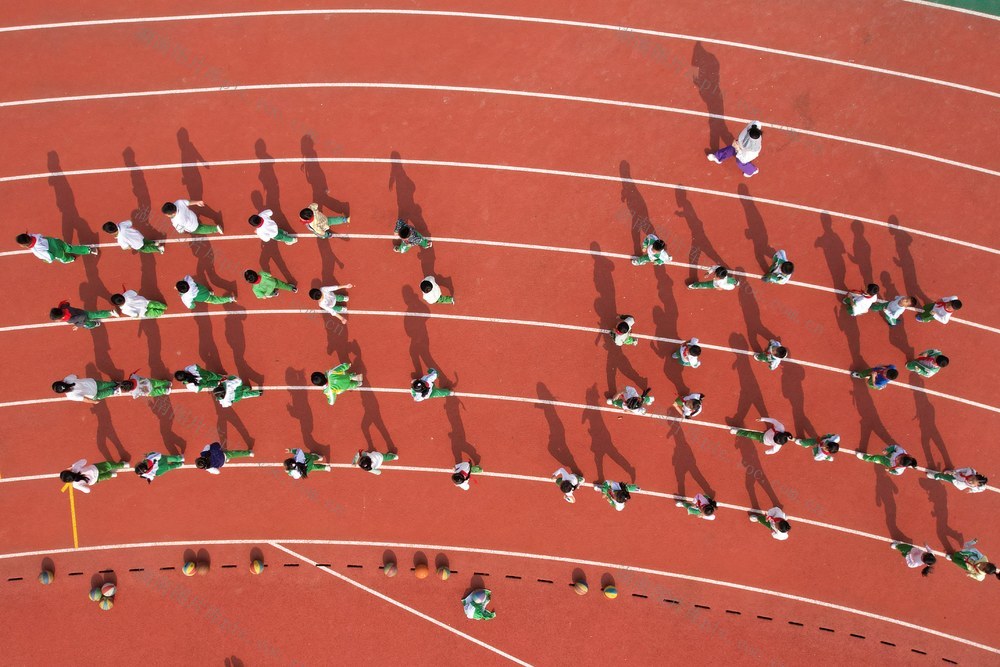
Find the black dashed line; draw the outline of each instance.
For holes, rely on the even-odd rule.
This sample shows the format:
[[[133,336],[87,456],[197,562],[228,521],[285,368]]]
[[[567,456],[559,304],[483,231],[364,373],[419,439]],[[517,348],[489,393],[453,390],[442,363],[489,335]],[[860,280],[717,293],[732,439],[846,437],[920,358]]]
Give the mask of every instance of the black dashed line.
[[[827,628],[820,626],[819,628],[820,630],[826,632],[833,633],[836,631],[835,630],[828,628]]]
[[[68,573],[68,576],[81,576],[85,573],[81,572],[72,572]]]
[[[23,580],[23,577],[10,577],[12,578],[8,578],[8,582],[21,581]]]
[[[537,582],[544,583],[552,584],[555,582],[554,581],[546,579],[542,579],[540,578],[536,580],[539,581]]]
[[[505,575],[505,578],[509,579],[520,580],[522,579],[522,577],[517,575]],[[569,586],[574,586],[574,584],[570,582]]]
[[[100,570],[99,573],[102,574],[107,574],[114,573],[114,570],[112,569],[109,569],[105,570]]]
[[[729,609],[725,610],[725,613],[730,614],[737,615],[741,615],[741,612],[733,610],[727,610]]]
[[[712,608],[704,605],[696,604],[693,607],[701,609],[709,610]]]
[[[363,569],[363,565],[348,564],[347,566],[348,568],[359,569]]]
[[[921,650],[912,648],[910,650],[915,653],[922,655],[927,655],[927,653]]]
[[[131,568],[127,571],[132,572],[143,572],[144,570],[144,568]]]
[[[648,599],[648,596],[643,594],[633,593],[630,595],[633,597],[644,599]]]
[[[173,566],[166,566],[168,567],[163,567],[159,568],[161,572],[162,571],[170,571],[175,570],[175,567]]]
[[[948,663],[956,665],[960,663],[947,658],[942,658],[943,661]]]
[[[771,621],[774,619],[771,617],[764,616],[760,615],[758,615],[755,617],[762,620]]]
[[[479,572],[474,572],[474,576],[490,576],[489,573]]]
[[[330,563],[316,563],[316,567],[330,567],[333,565]]]
[[[865,636],[853,633],[850,633],[850,636],[853,637],[861,639],[865,639],[866,638]]]
[[[884,645],[895,647],[896,647],[896,644],[882,640],[880,640],[880,643]]]
[[[223,569],[234,569],[238,567],[236,564],[227,564],[220,567]]]
[[[286,567],[298,567],[301,565],[298,563],[284,563],[283,566]]]
[[[804,624],[798,622],[792,621],[788,621],[788,624],[791,625],[799,627],[804,627]]]
[[[680,602],[676,600],[670,599],[663,599],[663,601],[671,604],[678,605],[680,604]]]

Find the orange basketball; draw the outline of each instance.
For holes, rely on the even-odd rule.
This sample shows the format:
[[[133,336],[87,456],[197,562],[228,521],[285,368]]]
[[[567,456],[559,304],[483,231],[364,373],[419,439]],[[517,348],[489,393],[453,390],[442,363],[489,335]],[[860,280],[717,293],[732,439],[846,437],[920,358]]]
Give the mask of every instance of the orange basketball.
[[[415,576],[419,579],[424,579],[428,577],[429,573],[429,567],[425,564],[422,563],[415,566],[414,572]]]

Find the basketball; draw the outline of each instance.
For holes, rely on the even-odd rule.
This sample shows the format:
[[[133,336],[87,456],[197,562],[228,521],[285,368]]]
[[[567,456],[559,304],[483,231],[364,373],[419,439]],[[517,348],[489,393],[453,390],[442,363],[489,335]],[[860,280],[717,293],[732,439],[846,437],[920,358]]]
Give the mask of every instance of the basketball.
[[[415,576],[419,579],[424,579],[428,577],[429,573],[429,567],[425,564],[422,563],[415,566],[414,571]]]
[[[253,574],[261,574],[264,569],[264,565],[262,561],[258,559],[253,559],[250,565],[250,569]]]
[[[54,579],[54,573],[48,570],[44,570],[40,572],[38,579],[41,584],[46,585],[51,584]]]
[[[111,583],[105,583],[101,588],[101,592],[102,596],[107,598],[114,596],[116,592],[116,588],[115,584]]]
[[[90,590],[89,595],[89,599],[92,601],[97,602],[101,600],[103,596],[102,596],[100,588],[95,587]]]
[[[389,562],[384,564],[383,568],[383,573],[388,577],[394,577],[397,573],[397,565],[393,562]]]
[[[617,598],[618,594],[617,589],[613,586],[606,586],[603,590],[604,595],[609,599],[613,599]]]
[[[195,566],[197,574],[202,576],[206,575],[209,571],[210,567],[209,563],[205,561],[200,561]]]
[[[450,571],[448,567],[443,566],[438,568],[437,573],[441,580],[447,580],[450,576]]]
[[[103,610],[109,610],[113,607],[114,599],[110,597],[102,597],[99,603],[100,608]]]
[[[588,593],[589,589],[588,585],[583,581],[578,581],[573,584],[573,588],[575,592],[579,595],[584,595]]]
[[[183,564],[182,570],[183,574],[187,576],[194,576],[196,569],[196,565],[193,561],[188,561]]]

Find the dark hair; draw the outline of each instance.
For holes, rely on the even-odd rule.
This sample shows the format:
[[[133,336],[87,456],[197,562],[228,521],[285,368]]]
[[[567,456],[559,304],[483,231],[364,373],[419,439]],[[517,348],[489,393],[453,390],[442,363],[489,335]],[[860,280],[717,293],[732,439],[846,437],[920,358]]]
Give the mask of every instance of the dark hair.
[[[405,224],[400,227],[397,233],[400,239],[406,239],[410,237],[412,230],[409,225]]]
[[[314,211],[310,208],[304,208],[299,212],[300,218],[304,221],[311,221],[314,217]]]
[[[889,380],[893,380],[897,379],[899,374],[897,369],[893,368],[890,368],[885,371],[885,375]]]
[[[61,381],[57,381],[52,383],[51,387],[55,393],[66,393],[75,385]]]
[[[688,347],[688,354],[697,357],[701,355],[702,349],[697,345],[692,345]]]
[[[717,508],[717,503],[712,499],[708,499],[708,501],[702,509],[702,513],[707,516],[713,516]]]
[[[60,472],[60,480],[65,483],[70,483],[77,482],[86,481],[86,477],[80,473],[77,473],[70,470],[65,470]]]
[[[775,350],[774,355],[779,358],[782,359],[786,358],[788,354],[787,348],[782,346],[778,346]]]
[[[786,533],[790,532],[791,526],[786,519],[778,519],[776,523],[777,532]]]
[[[716,268],[714,275],[719,278],[726,278],[728,275],[728,270],[722,266]]]
[[[665,242],[660,239],[656,239],[651,245],[652,249],[657,252],[659,252],[665,249]]]
[[[791,275],[794,271],[794,263],[789,261],[785,261],[780,266],[780,270],[783,274],[787,275]]]
[[[631,410],[635,410],[639,409],[642,405],[642,399],[639,397],[632,397],[625,400],[624,405],[627,408]]]
[[[787,443],[789,439],[789,434],[784,432],[775,434],[774,439],[775,443],[779,445],[783,445]]]
[[[31,236],[27,233],[23,233],[16,236],[15,241],[18,245],[26,245],[30,244],[31,240]]]
[[[755,125],[751,125],[748,131],[748,135],[753,139],[760,139],[763,133],[762,130],[759,126]]]
[[[177,213],[177,208],[175,204],[170,202],[162,204],[161,211],[163,214],[170,215]]]
[[[177,381],[185,383],[193,383],[197,382],[197,378],[191,373],[185,370],[179,370],[174,373],[174,377]]]
[[[829,454],[836,454],[839,450],[839,443],[835,442],[830,442],[825,444],[826,450]]]
[[[701,400],[697,399],[692,399],[691,402],[691,407],[693,411],[697,411],[700,410],[702,405]]]
[[[110,234],[117,234],[118,230],[117,226],[114,222],[108,221],[102,225],[102,230]]]
[[[219,397],[224,397],[226,392],[226,388],[225,381],[219,383],[216,387],[213,388],[212,392],[214,396]]]
[[[957,299],[953,299],[953,300],[949,302],[953,309],[957,310],[961,309],[963,304],[962,304],[961,300]]]
[[[424,280],[420,283],[419,287],[422,292],[426,294],[431,292],[433,288],[432,282],[428,280]]]
[[[256,214],[249,216],[248,221],[249,224],[254,227],[258,227],[262,225],[264,219],[259,215]]]
[[[950,360],[947,356],[943,355],[938,355],[935,360],[939,367],[943,368],[949,365]]]
[[[256,272],[248,268],[243,275],[245,280],[250,283],[254,283],[258,281],[259,276]]]
[[[362,470],[371,471],[373,462],[371,457],[367,454],[364,454],[359,458],[358,465]]]
[[[923,564],[929,566],[933,566],[937,561],[936,556],[930,552],[926,552],[922,555],[921,560]]]
[[[933,571],[933,565],[929,565],[924,567],[921,571],[921,575],[925,577],[929,576]]]
[[[327,377],[325,373],[319,371],[311,373],[310,378],[311,383],[316,386],[324,386],[327,382]]]
[[[412,381],[411,385],[411,389],[415,391],[421,395],[425,395],[430,392],[430,387],[426,382],[421,379],[417,379]]]
[[[618,502],[623,504],[630,500],[630,494],[627,488],[626,483],[620,481],[620,488],[613,492],[614,498]]]
[[[323,297],[321,290],[317,288],[313,288],[309,290],[308,295],[311,299],[319,301]]]
[[[200,456],[195,459],[195,464],[196,468],[201,469],[208,469],[210,462],[208,456]]]
[[[978,474],[973,475],[971,479],[975,479],[978,482],[980,486],[986,485],[989,479],[984,475],[976,473]]]
[[[149,471],[149,466],[146,460],[144,459],[137,464],[134,469],[135,474],[140,475],[140,476],[145,473]]]
[[[565,494],[572,492],[576,488],[573,483],[568,480],[562,480],[559,485],[560,490]]]
[[[452,480],[457,486],[462,484],[467,480],[467,476],[460,472],[456,472],[451,475]]]
[[[175,288],[179,293],[184,294],[188,292],[190,287],[186,280],[182,280],[175,283]]]
[[[630,329],[629,330],[629,326],[626,321],[621,321],[616,325],[615,329],[618,333],[623,334],[628,333]]]
[[[917,460],[913,457],[908,455],[904,455],[899,457],[898,462],[901,466],[906,467],[913,468],[917,467]]]
[[[49,310],[49,316],[50,320],[55,321],[60,320],[63,315],[63,310],[57,307]]]
[[[992,563],[987,562],[983,567],[983,571],[987,574],[995,574],[997,571],[997,566]]]
[[[867,294],[874,296],[879,294],[880,289],[877,284],[872,283],[867,285],[865,290]]]
[[[285,470],[291,472],[293,469],[298,471],[302,477],[308,477],[308,467],[303,463],[297,462],[294,457],[285,460],[284,463]]]
[[[124,391],[131,391],[137,388],[137,381],[130,379],[126,379],[118,382],[118,388]]]
[[[121,306],[125,304],[126,300],[123,294],[115,293],[110,298],[110,302],[117,306]]]
[[[295,466],[295,458],[286,458],[283,463],[284,469],[287,471],[291,471]]]

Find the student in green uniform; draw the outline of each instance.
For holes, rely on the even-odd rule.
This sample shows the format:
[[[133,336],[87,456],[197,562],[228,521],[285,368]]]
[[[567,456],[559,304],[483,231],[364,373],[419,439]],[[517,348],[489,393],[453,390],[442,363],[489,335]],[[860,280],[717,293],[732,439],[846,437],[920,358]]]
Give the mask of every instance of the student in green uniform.
[[[411,386],[411,396],[415,402],[420,402],[429,399],[449,396],[453,393],[451,389],[436,388],[434,385],[438,377],[438,373],[434,368],[429,368],[428,373],[418,379],[412,381]]]
[[[787,259],[787,253],[783,250],[778,250],[773,256],[772,263],[766,274],[763,277],[763,281],[775,284],[784,284],[790,281],[794,270],[794,264]]]
[[[259,299],[271,298],[277,296],[279,290],[286,290],[296,294],[298,287],[294,284],[286,283],[275,278],[269,273],[265,271],[258,273],[249,269],[244,272],[244,279],[253,286],[253,293]]]
[[[381,475],[380,469],[384,462],[390,462],[398,459],[398,455],[392,452],[388,452],[384,454],[376,451],[363,452],[362,450],[358,450],[351,463],[352,464],[367,472],[377,475]]]
[[[349,374],[351,362],[345,362],[329,370],[325,373],[318,371],[311,374],[310,378],[312,385],[324,387],[323,392],[327,398],[329,405],[333,405],[338,395],[361,386],[363,381],[363,374]]]
[[[253,390],[249,385],[244,384],[243,380],[236,376],[230,375],[213,389],[213,395],[219,403],[220,407],[230,407],[234,404],[245,399],[250,398],[258,397],[262,395],[263,391],[262,389]]]
[[[198,392],[205,390],[213,390],[224,380],[226,375],[207,370],[193,363],[181,370],[175,372],[174,377],[178,382],[183,382],[189,391]]]
[[[862,452],[856,452],[856,456],[861,460],[883,466],[887,468],[889,474],[900,475],[904,472],[906,468],[916,468],[918,464],[916,459],[908,454],[903,448],[895,444],[891,444],[884,450],[884,454],[878,455],[869,455]]]
[[[905,367],[909,370],[918,374],[926,378],[933,377],[942,369],[949,365],[950,359],[939,350],[933,349],[929,349],[924,351],[915,359],[906,363]]]
[[[98,249],[97,245],[73,245],[59,239],[43,236],[39,234],[25,234],[16,235],[16,243],[22,247],[30,249],[35,256],[49,264],[55,261],[62,263],[71,263],[80,255],[98,255]]]
[[[196,303],[221,304],[231,303],[236,301],[236,296],[227,296],[223,297],[217,296],[208,288],[199,284],[188,274],[184,279],[176,283],[175,287],[181,296],[181,299],[185,306],[192,310],[194,309]]]
[[[695,495],[694,502],[682,501],[676,501],[676,506],[685,508],[688,514],[707,520],[714,520],[716,517],[717,504],[715,500],[700,493]]]
[[[323,459],[319,454],[311,453],[307,453],[303,450],[298,448],[286,449],[293,456],[284,460],[284,468],[287,474],[294,479],[306,478],[310,472],[319,471],[331,471],[330,466],[318,462]]]
[[[706,276],[709,280],[692,282],[686,286],[690,289],[714,289],[726,291],[733,291],[740,283],[736,277],[730,275],[726,268],[719,266],[713,266],[708,269]]]
[[[612,507],[617,511],[622,511],[631,497],[631,493],[640,490],[637,485],[624,482],[617,482],[605,481],[602,483],[594,485],[594,490],[602,494]]]
[[[142,397],[149,397],[153,398],[171,394],[171,381],[152,378],[148,378],[140,376],[136,373],[132,373],[129,378],[119,383],[120,393],[128,393],[135,399]]]
[[[399,239],[399,243],[393,246],[394,251],[401,253],[407,253],[412,247],[429,248],[432,246],[432,242],[423,236],[414,228],[401,219],[398,219],[395,225],[394,232]]]
[[[840,434],[826,434],[819,438],[793,438],[793,442],[798,445],[807,448],[812,448],[815,461],[824,461],[828,462],[833,461],[834,456],[839,450]]]
[[[50,309],[49,317],[50,321],[62,321],[72,325],[74,331],[81,327],[88,329],[94,329],[102,325],[100,320],[120,317],[119,312],[112,310],[89,311],[72,307],[68,301],[61,301],[56,308]]]
[[[146,480],[149,485],[156,478],[180,467],[184,464],[184,457],[181,455],[163,455],[158,452],[150,452],[137,465],[134,469],[135,474]]]

